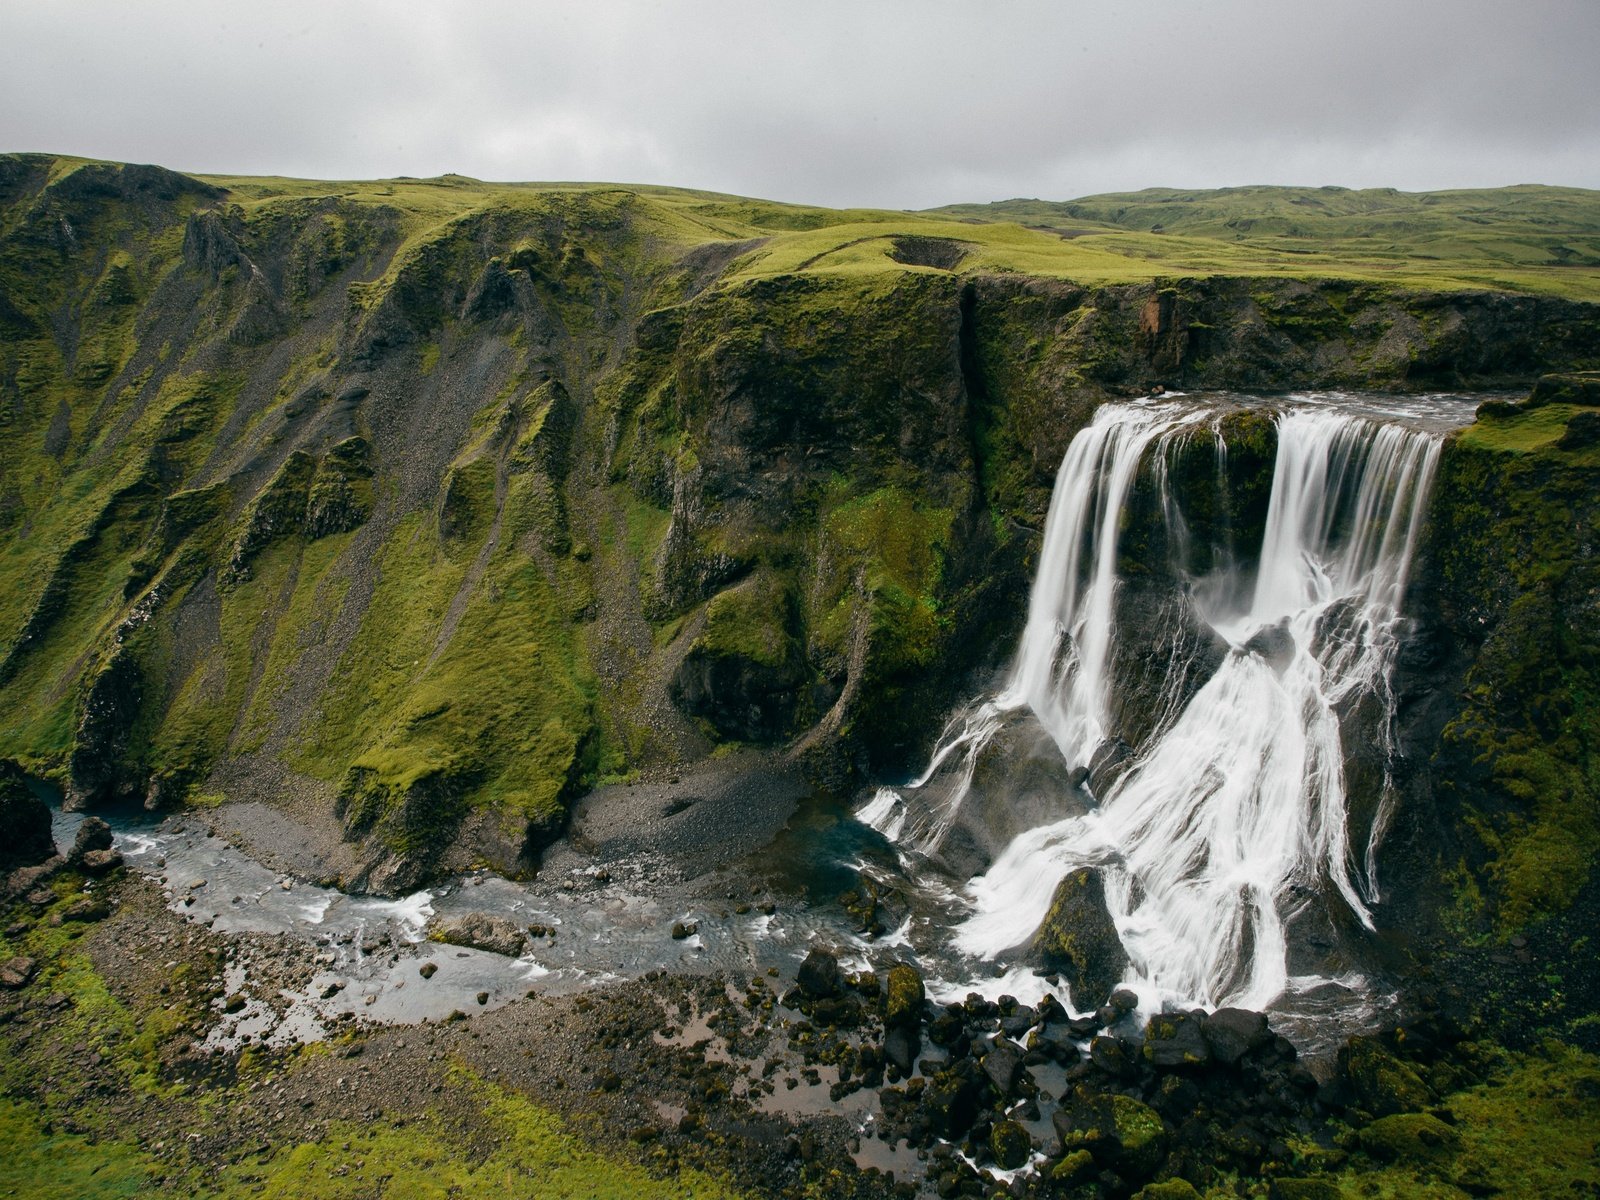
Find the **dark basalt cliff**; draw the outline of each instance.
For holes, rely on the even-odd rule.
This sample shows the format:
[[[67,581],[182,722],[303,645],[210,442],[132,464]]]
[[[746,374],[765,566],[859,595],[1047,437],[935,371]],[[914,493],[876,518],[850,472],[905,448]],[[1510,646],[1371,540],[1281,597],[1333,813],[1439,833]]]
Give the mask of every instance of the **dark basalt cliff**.
[[[1014,636],[1055,469],[1067,443],[1102,400],[1159,383],[1194,388],[1527,386],[1542,372],[1600,366],[1600,327],[1593,306],[1547,297],[1411,291],[1368,282],[1214,278],[1095,287],[974,268],[922,238],[886,242],[881,269],[741,274],[759,238],[718,232],[661,197],[624,189],[470,189],[448,180],[249,196],[161,170],[11,156],[0,166],[0,751],[86,807],[130,795],[158,807],[224,794],[338,816],[363,865],[343,883],[392,891],[474,858],[514,870],[559,831],[571,800],[597,781],[697,760],[728,740],[780,744],[829,785],[917,761],[952,701],[1001,658]],[[1540,855],[1594,795],[1592,669],[1591,392],[1483,420],[1447,450],[1426,567],[1412,742],[1445,731],[1394,837],[1416,859],[1426,829],[1448,829],[1449,868],[1497,880],[1483,902],[1519,921],[1556,897],[1512,882],[1521,853]]]

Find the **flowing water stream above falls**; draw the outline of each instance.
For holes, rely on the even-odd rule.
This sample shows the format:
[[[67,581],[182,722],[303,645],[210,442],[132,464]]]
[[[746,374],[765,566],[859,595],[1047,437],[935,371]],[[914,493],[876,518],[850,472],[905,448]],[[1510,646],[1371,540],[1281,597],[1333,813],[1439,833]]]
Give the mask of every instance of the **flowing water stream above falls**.
[[[129,865],[161,880],[174,909],[222,931],[314,943],[322,973],[271,1016],[248,1005],[222,1035],[281,1041],[314,1037],[341,1013],[401,1023],[506,1003],[530,991],[570,990],[662,969],[791,973],[813,943],[834,944],[851,967],[918,961],[936,999],[1009,993],[1029,1003],[1048,991],[1080,1010],[1101,1003],[1042,973],[1029,948],[1059,881],[1080,868],[1097,872],[1142,1010],[1228,1003],[1273,1009],[1276,1024],[1307,1046],[1328,1046],[1372,1019],[1383,990],[1372,969],[1371,909],[1381,894],[1375,854],[1387,819],[1393,714],[1389,674],[1405,631],[1401,605],[1443,433],[1468,421],[1481,396],[1386,397],[1320,394],[1293,397],[1183,396],[1105,406],[1072,443],[1058,476],[1019,645],[998,684],[954,715],[919,779],[871,791],[854,805],[819,796],[786,799],[771,841],[705,869],[672,869],[670,841],[564,848],[531,883],[470,874],[395,901],[352,896],[279,874],[208,830],[204,814],[112,820]],[[542,930],[516,959],[427,941],[429,918],[484,910]],[[1250,501],[1244,448],[1228,439],[1275,428]],[[673,805],[659,819],[663,831],[701,829]],[[59,816],[57,840],[69,842],[76,817]]]

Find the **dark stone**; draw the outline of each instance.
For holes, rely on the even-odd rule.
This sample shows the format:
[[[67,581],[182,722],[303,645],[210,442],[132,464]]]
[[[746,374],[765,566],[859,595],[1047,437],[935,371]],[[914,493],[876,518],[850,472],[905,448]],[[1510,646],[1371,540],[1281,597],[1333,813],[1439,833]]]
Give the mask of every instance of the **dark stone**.
[[[92,816],[85,819],[79,828],[73,845],[67,857],[69,864],[75,867],[82,865],[87,854],[97,851],[110,851],[113,845],[113,834],[108,824],[99,817]]]
[[[1261,1013],[1235,1008],[1221,1008],[1205,1017],[1201,1023],[1201,1031],[1215,1060],[1225,1065],[1232,1066],[1249,1053],[1264,1046],[1272,1040],[1266,1017]]]
[[[51,837],[51,819],[49,809],[45,802],[28,790],[24,773],[12,763],[0,759],[0,874],[19,868],[34,866],[52,857],[56,850]]]
[[[438,969],[437,964],[433,962],[424,962],[419,969],[419,974],[424,980],[431,979]]]
[[[1106,906],[1104,886],[1099,872],[1084,867],[1066,876],[1056,887],[1047,916],[1034,938],[1033,956],[1043,969],[1061,974],[1067,982],[1074,1004],[1082,1010],[1096,1004],[1114,988],[1129,963]]]
[[[1133,1073],[1135,1062],[1127,1047],[1121,1039],[1111,1036],[1098,1036],[1091,1040],[1089,1050],[1089,1060],[1096,1067],[1107,1074],[1117,1078],[1127,1077]]]
[[[995,1123],[990,1132],[989,1145],[997,1165],[1005,1170],[1015,1170],[1027,1162],[1032,1150],[1030,1138],[1025,1128],[1015,1121],[1007,1119]]]
[[[802,963],[797,973],[797,983],[802,993],[810,999],[824,999],[836,997],[843,993],[844,985],[837,958],[831,951],[819,948],[813,948]]]
[[[977,1114],[980,1086],[969,1060],[939,1073],[929,1079],[923,1091],[923,1107],[929,1119],[930,1126],[940,1136],[951,1139],[957,1138],[971,1126]]]
[[[996,1037],[981,1061],[983,1070],[1001,1097],[1012,1097],[1025,1071],[1024,1054],[1020,1047],[1002,1037]]]
[[[902,1076],[909,1077],[914,1073],[915,1064],[921,1049],[921,1038],[919,1030],[914,1026],[901,1025],[891,1028],[884,1039],[883,1054],[886,1061],[897,1068]]]
[[[1201,1019],[1189,1014],[1159,1014],[1151,1019],[1146,1028],[1143,1052],[1146,1061],[1158,1068],[1193,1067],[1203,1066],[1210,1058],[1210,1051],[1201,1029]]]
[[[697,933],[698,929],[697,923],[687,923],[679,921],[673,924],[670,931],[670,935],[673,940],[684,940]]]

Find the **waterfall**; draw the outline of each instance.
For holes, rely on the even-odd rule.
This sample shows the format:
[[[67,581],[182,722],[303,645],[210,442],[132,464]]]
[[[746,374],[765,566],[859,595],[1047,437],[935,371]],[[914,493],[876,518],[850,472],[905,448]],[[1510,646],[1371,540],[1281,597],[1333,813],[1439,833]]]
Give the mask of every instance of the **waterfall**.
[[[1174,702],[1127,766],[1085,810],[1022,832],[966,888],[972,911],[953,931],[958,949],[988,959],[1030,943],[1063,876],[1085,865],[1100,870],[1112,919],[1131,962],[1126,982],[1147,999],[1265,1007],[1289,986],[1287,924],[1308,894],[1336,895],[1355,922],[1371,927],[1372,860],[1357,868],[1347,827],[1344,715],[1369,698],[1378,702],[1380,753],[1388,762],[1393,709],[1389,683],[1406,580],[1442,439],[1440,435],[1331,409],[1290,407],[1276,416],[1277,446],[1270,500],[1253,582],[1228,561],[1208,578],[1193,578],[1181,602],[1227,644],[1218,666],[1188,699]],[[978,758],[1009,720],[1035,719],[1060,751],[1064,790],[1110,736],[1111,657],[1116,641],[1117,544],[1132,486],[1141,469],[1150,471],[1173,542],[1182,545],[1181,506],[1164,469],[1173,451],[1208,421],[1221,442],[1217,413],[1179,402],[1106,405],[1072,443],[1058,473],[1021,644],[1002,688],[961,712],[946,730],[924,775],[896,795],[880,793],[864,815],[910,850],[935,855],[968,801]],[[1372,839],[1387,820],[1387,775]]]

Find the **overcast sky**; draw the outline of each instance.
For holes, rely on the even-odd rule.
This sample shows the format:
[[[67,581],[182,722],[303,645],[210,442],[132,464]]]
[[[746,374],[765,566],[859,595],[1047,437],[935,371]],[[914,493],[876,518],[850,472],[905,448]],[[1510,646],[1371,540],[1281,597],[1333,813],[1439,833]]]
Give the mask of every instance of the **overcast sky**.
[[[56,151],[206,172],[360,178],[457,172],[482,178],[663,183],[813,203],[909,208],[1026,196],[1062,199],[1107,190],[1273,183],[1391,186],[1412,190],[1535,182],[1600,187],[1600,0],[1063,0],[1057,3],[923,0],[697,0],[560,3],[447,0],[255,0],[0,0],[0,150]]]

